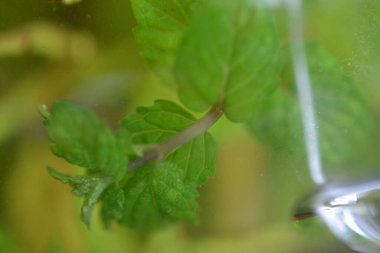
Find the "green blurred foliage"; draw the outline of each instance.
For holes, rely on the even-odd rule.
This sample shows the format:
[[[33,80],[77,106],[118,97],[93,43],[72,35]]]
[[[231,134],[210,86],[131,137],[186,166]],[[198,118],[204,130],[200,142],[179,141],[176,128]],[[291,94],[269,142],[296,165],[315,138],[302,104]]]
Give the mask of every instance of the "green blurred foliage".
[[[308,65],[314,98],[320,150],[323,164],[330,169],[328,177],[333,175],[333,168],[348,167],[359,168],[363,174],[363,167],[368,166],[376,155],[372,152],[374,131],[373,117],[369,109],[368,101],[364,97],[358,86],[325,49],[316,43],[306,43],[306,50],[308,57]],[[279,77],[280,81],[279,87],[272,96],[262,97],[260,105],[253,109],[252,117],[248,122],[248,126],[264,143],[268,143],[280,152],[286,152],[296,157],[305,157],[305,149],[303,131],[301,121],[301,112],[298,100],[295,81],[293,75],[293,65],[286,47],[283,53],[284,63]],[[335,176],[339,175],[342,171],[336,168]]]
[[[83,0],[77,4],[66,5],[57,0],[19,1],[6,0],[0,2],[0,213],[0,252],[87,252],[91,253],[102,252],[164,252],[271,252],[275,253],[298,252],[351,252],[339,244],[318,221],[296,224],[290,218],[292,208],[297,200],[313,187],[308,175],[305,161],[276,153],[261,144],[245,131],[243,126],[233,124],[223,119],[211,130],[218,141],[219,147],[217,173],[214,179],[200,190],[200,221],[198,226],[179,224],[149,233],[134,232],[111,224],[108,230],[104,228],[99,219],[94,219],[92,230],[86,230],[79,218],[80,201],[69,194],[69,188],[51,179],[45,169],[46,163],[70,173],[78,172],[50,153],[49,144],[36,109],[39,104],[51,105],[55,100],[68,99],[92,108],[113,127],[127,114],[133,112],[137,106],[150,104],[156,99],[162,98],[177,101],[176,93],[164,87],[153,75],[140,56],[132,31],[135,22],[129,1],[117,1]],[[306,40],[320,41],[359,85],[375,117],[375,129],[379,128],[380,112],[379,63],[380,51],[379,14],[380,2],[373,0],[360,1],[350,0],[314,0],[305,2]],[[279,18],[277,27],[281,36],[280,41],[287,41],[282,9],[274,11]],[[371,163],[375,169],[380,163],[379,158]],[[372,140],[380,145],[379,136]],[[97,217],[100,208],[95,208]]]
[[[3,252],[11,253],[15,253],[17,252],[16,247],[14,243],[5,232],[6,231],[0,230],[0,251]]]

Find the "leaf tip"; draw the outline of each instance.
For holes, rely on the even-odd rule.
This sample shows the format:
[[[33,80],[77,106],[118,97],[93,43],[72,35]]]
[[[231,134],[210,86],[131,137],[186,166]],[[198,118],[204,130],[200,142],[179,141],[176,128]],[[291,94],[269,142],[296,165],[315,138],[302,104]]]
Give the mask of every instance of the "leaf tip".
[[[47,166],[47,170],[48,172],[53,178],[58,179],[60,178],[62,174],[57,171],[53,168],[49,166]]]
[[[91,228],[91,221],[92,207],[84,205],[83,205],[81,209],[81,219],[82,221],[85,225],[88,230],[92,229]]]
[[[60,172],[49,166],[47,168],[48,173],[55,179],[59,181],[64,184],[68,184],[69,182],[68,176]]]
[[[49,120],[51,115],[50,116],[50,112],[47,110],[47,106],[44,104],[42,104],[38,106],[37,109],[40,114],[45,121]]]

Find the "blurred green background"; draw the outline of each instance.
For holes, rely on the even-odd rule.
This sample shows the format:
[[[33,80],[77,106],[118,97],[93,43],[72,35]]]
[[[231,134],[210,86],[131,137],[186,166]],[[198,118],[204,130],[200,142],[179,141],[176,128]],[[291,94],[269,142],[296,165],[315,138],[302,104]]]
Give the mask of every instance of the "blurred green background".
[[[66,5],[57,0],[1,0],[0,5],[0,252],[74,252],[166,252],[222,252],[242,253],[247,252],[285,253],[290,252],[352,252],[331,236],[318,218],[295,223],[291,218],[292,209],[296,201],[313,188],[304,160],[295,160],[281,154],[274,153],[257,141],[243,126],[230,123],[224,118],[212,129],[219,146],[219,157],[216,177],[200,190],[200,221],[198,225],[178,224],[150,233],[138,233],[114,224],[108,231],[102,227],[95,214],[93,228],[88,231],[79,219],[80,201],[71,194],[69,188],[52,179],[45,170],[48,164],[62,171],[76,173],[80,170],[51,155],[48,141],[36,109],[39,104],[51,105],[55,100],[68,99],[92,108],[112,126],[139,105],[150,105],[157,98],[177,100],[175,92],[163,85],[149,70],[139,54],[139,49],[133,38],[132,29],[135,23],[129,1],[107,0],[84,0],[78,4]],[[343,66],[360,85],[369,102],[374,115],[380,115],[380,89],[379,82],[380,31],[380,1],[315,0],[305,1],[306,37],[316,39],[329,49]],[[276,11],[281,20],[281,11]]]

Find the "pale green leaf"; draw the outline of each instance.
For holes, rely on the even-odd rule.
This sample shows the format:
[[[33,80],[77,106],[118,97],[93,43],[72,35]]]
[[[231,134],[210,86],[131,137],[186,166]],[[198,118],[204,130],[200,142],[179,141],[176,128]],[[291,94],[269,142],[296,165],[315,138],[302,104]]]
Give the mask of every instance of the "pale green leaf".
[[[309,44],[307,48],[308,64],[312,86],[319,138],[323,161],[330,166],[352,165],[355,160],[363,161],[368,154],[369,146],[373,137],[373,122],[368,106],[361,93],[358,86],[347,75],[332,56],[318,44]],[[259,106],[254,109],[248,125],[260,139],[281,150],[289,151],[295,154],[304,154],[304,143],[299,104],[295,88],[292,65],[288,56],[281,78],[281,87],[272,96],[263,98]]]
[[[136,114],[127,117],[121,124],[121,128],[126,129],[134,144],[158,144],[163,142],[192,125],[195,121],[194,117],[173,102],[161,100],[156,100],[153,106],[147,107],[139,107]],[[184,171],[183,175],[186,182],[192,182],[200,185],[206,182],[209,178],[215,174],[216,154],[216,145],[212,137],[208,132],[197,137],[179,148],[167,157],[167,160],[172,162],[179,166]]]
[[[84,167],[95,172],[101,172],[119,179],[123,177],[125,173],[128,161],[128,154],[132,148],[128,148],[128,142],[125,135],[123,139],[118,139],[105,123],[103,122],[91,111],[68,102],[59,102],[54,104],[50,114],[42,107],[39,108],[44,118],[44,124],[47,130],[49,137],[53,143],[52,148],[52,152],[56,155],[65,159],[70,163]]]
[[[183,171],[175,164],[166,162],[155,165],[153,164],[148,165],[135,171],[133,175],[127,182],[124,187],[125,200],[124,207],[124,211],[121,223],[133,228],[146,229],[155,228],[174,221],[183,221],[196,222],[198,207],[196,200],[198,195],[193,184],[183,183],[182,176]]]
[[[226,116],[232,121],[242,121],[246,119],[254,107],[258,104],[261,97],[269,95],[277,86],[277,62],[278,42],[272,18],[269,11],[262,6],[251,1],[241,0],[234,1],[224,0],[208,0],[196,5],[193,12],[190,27],[179,47],[175,68],[175,72],[179,88],[179,96],[183,103],[193,110],[204,111],[212,105],[222,100]]]
[[[187,29],[190,17],[190,10],[192,3],[197,0],[131,0],[132,5],[138,25],[134,31],[136,39],[140,46],[142,51],[142,55],[148,62],[155,73],[162,78],[164,82],[172,85],[175,83],[171,72],[179,42],[185,30]]]

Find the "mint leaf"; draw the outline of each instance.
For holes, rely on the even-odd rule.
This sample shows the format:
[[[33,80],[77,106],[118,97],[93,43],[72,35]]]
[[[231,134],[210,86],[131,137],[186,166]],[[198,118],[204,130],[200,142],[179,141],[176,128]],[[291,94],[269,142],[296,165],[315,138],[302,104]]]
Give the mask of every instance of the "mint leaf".
[[[216,155],[217,151],[215,142],[211,134],[207,133],[196,138],[192,141],[182,146],[177,151],[170,155],[168,157],[166,160],[176,164],[185,172],[184,177],[185,182],[193,182],[198,186],[202,185],[208,181],[210,177],[214,176],[215,172],[216,162]]]
[[[179,47],[175,68],[179,89],[179,96],[183,103],[192,110],[203,111],[219,101],[219,99],[223,100],[223,104],[226,115],[231,121],[242,121],[246,119],[254,107],[258,104],[261,97],[266,96],[274,90],[277,84],[277,61],[278,41],[276,36],[275,29],[269,10],[253,1],[243,0],[232,1],[228,0],[208,0],[196,5],[193,12],[190,27]]]
[[[125,198],[124,193],[122,188],[115,184],[113,184],[107,188],[102,194],[100,198],[100,202],[102,203],[101,213],[100,211],[101,216],[104,226],[108,228],[113,220],[114,220],[118,221],[122,219],[123,215]]]
[[[156,100],[153,106],[149,107],[138,107],[136,110],[136,114],[129,116],[121,122],[121,128],[126,129],[129,133],[131,140],[134,144],[145,144],[160,143],[168,139],[175,134],[185,129],[195,122],[195,118],[190,114],[174,103],[169,101],[161,100]]]
[[[252,111],[252,115],[247,123],[249,128],[256,136],[259,140],[269,145],[277,151],[284,152],[284,151],[293,155],[299,154],[305,155],[305,150],[303,130],[301,120],[301,113],[297,98],[296,92],[292,86],[293,82],[285,84],[283,81],[281,87],[270,96],[262,98],[260,103]]]
[[[312,86],[321,149],[324,162],[330,166],[352,165],[354,161],[362,161],[366,157],[373,134],[373,123],[369,109],[358,87],[347,75],[332,56],[318,44],[312,43],[307,46],[308,64]],[[292,64],[288,56],[281,79],[281,86],[272,96],[263,98],[262,103],[253,110],[252,117],[248,124],[260,139],[282,150],[290,150],[295,154],[304,151],[303,135],[299,105],[294,83]]]
[[[132,5],[138,25],[134,31],[136,39],[142,50],[142,55],[148,62],[155,73],[162,78],[164,82],[171,84],[175,83],[171,72],[179,42],[188,25],[190,17],[190,7],[195,0],[131,0]]]
[[[73,194],[79,197],[83,197],[84,199],[81,210],[81,218],[84,223],[89,227],[90,227],[91,216],[93,208],[103,191],[112,183],[113,179],[108,176],[103,175],[93,174],[85,176],[71,176],[63,174],[51,168],[48,168],[48,172],[56,179],[65,184],[69,184],[73,188],[72,190]]]
[[[163,142],[192,125],[195,121],[194,117],[173,102],[161,100],[156,100],[153,106],[147,107],[141,107],[137,108],[137,113],[128,117],[121,122],[121,128],[126,130],[131,139],[134,144],[158,144]],[[194,183],[200,185],[206,182],[209,178],[215,174],[216,156],[216,145],[212,137],[208,132],[199,136],[188,143],[180,147],[165,159],[174,163],[183,170],[183,180],[190,183]]]
[[[44,118],[44,124],[47,130],[49,137],[53,143],[51,149],[54,154],[65,159],[70,163],[84,167],[94,172],[101,172],[111,176],[118,180],[124,176],[128,161],[128,146],[125,138],[121,140],[115,137],[115,136],[105,123],[100,120],[94,113],[69,102],[59,102],[54,104],[49,114],[44,107],[39,108]]]
[[[121,223],[133,228],[146,229],[156,228],[170,222],[182,220],[195,222],[198,208],[196,200],[198,195],[193,185],[182,182],[182,170],[172,163],[165,162],[154,165],[148,165],[133,172],[133,176],[129,179],[124,187],[125,202],[124,205],[125,207]]]

